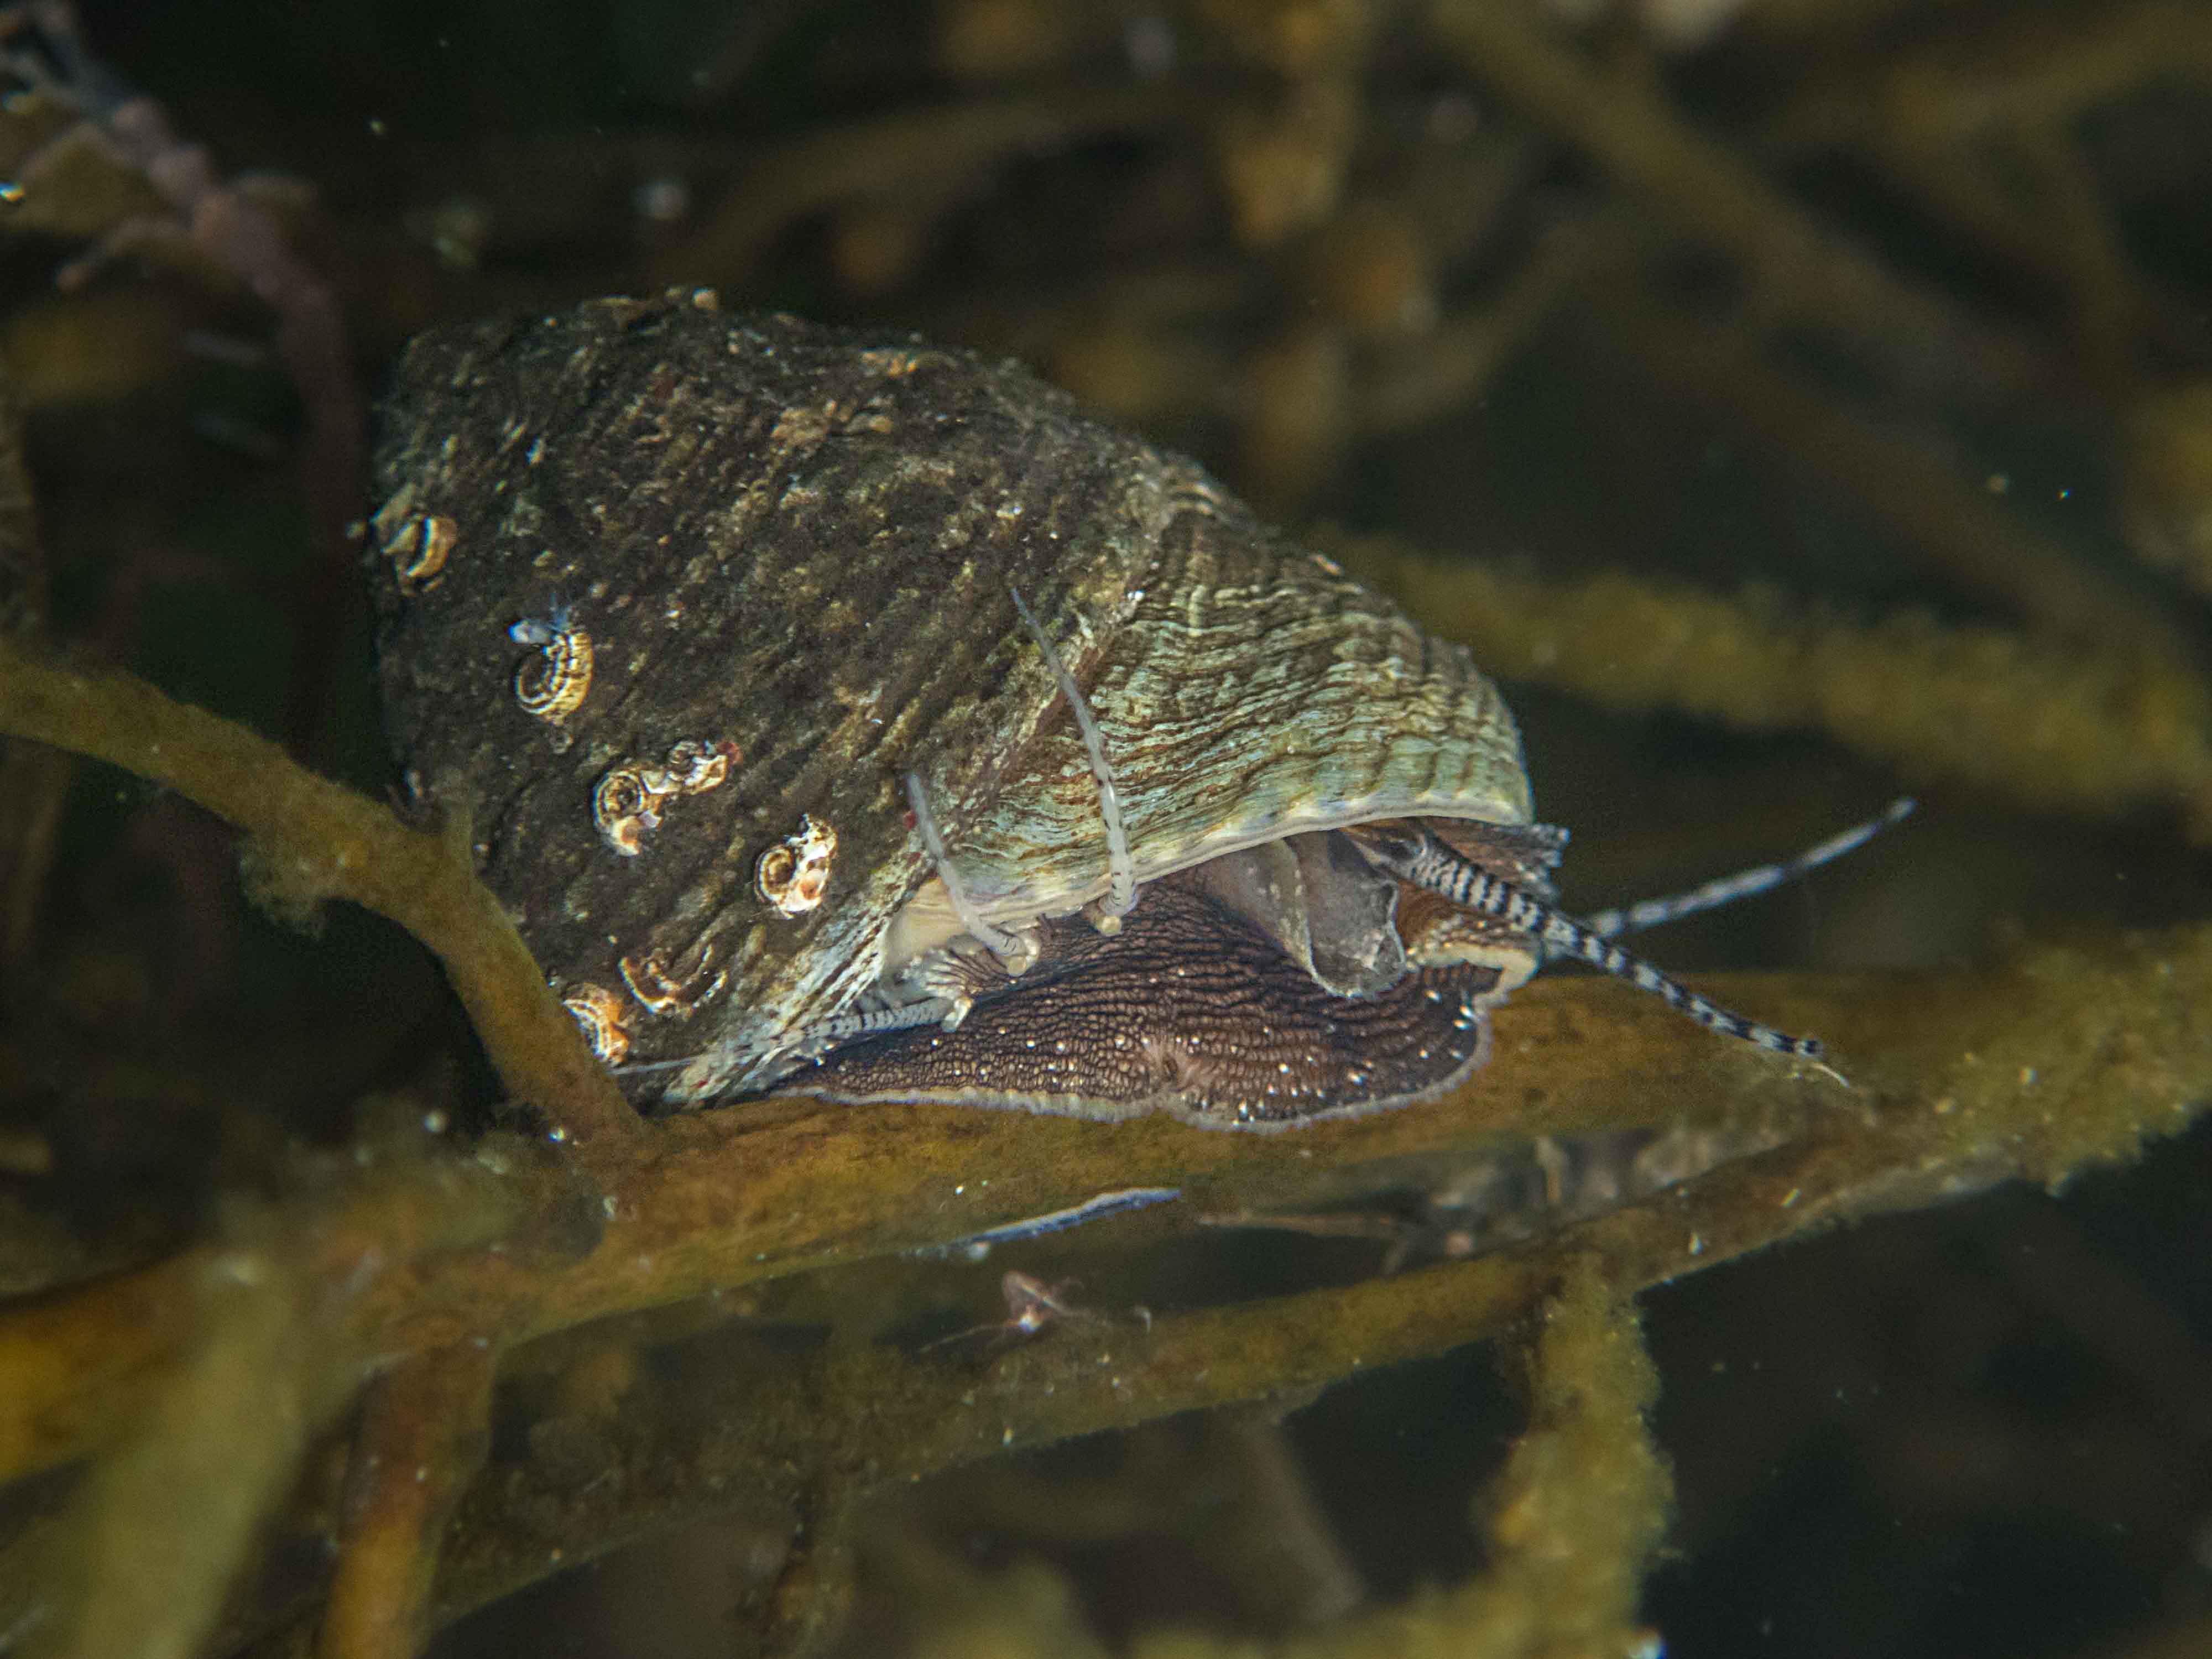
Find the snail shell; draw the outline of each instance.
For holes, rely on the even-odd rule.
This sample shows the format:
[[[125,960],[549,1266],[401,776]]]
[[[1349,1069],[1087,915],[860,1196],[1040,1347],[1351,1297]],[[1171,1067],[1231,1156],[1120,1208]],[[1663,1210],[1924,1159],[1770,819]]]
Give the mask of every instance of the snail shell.
[[[726,317],[696,296],[676,295],[428,334],[406,351],[378,447],[379,491],[454,515],[471,556],[427,591],[378,563],[381,677],[399,760],[472,820],[483,872],[546,969],[566,981],[645,986],[638,963],[712,961],[678,1021],[632,1021],[632,1055],[668,1064],[647,1085],[678,1104],[791,1085],[844,1099],[939,1097],[1114,1118],[1158,1109],[1204,1125],[1264,1127],[1398,1103],[1447,1088],[1483,1058],[1488,1005],[1534,972],[1545,948],[1522,922],[1475,913],[1381,874],[1344,830],[1419,819],[1462,857],[1542,898],[1564,836],[1534,825],[1516,727],[1496,690],[1469,660],[1328,562],[1277,538],[1190,463],[1098,422],[1016,366],[776,317]],[[597,635],[593,696],[568,713],[564,749],[507,694],[508,623],[548,590],[569,596]],[[1088,707],[1118,795],[1138,900],[1115,930],[1097,908],[1113,885],[1097,770],[1060,675]],[[674,744],[720,733],[718,787],[667,811]],[[935,864],[903,789],[909,776],[946,849]],[[992,933],[1020,946],[1016,963],[976,941]]]
[[[590,635],[574,623],[563,609],[548,621],[528,617],[510,626],[507,635],[514,642],[535,647],[537,653],[516,670],[514,684],[517,703],[529,714],[556,725],[564,722],[584,702],[592,684],[596,652]]]
[[[838,842],[833,828],[817,822],[811,815],[802,815],[799,829],[762,854],[755,867],[756,887],[761,897],[785,917],[797,917],[816,908],[825,896]]]
[[[629,1054],[630,1038],[625,1025],[627,1012],[620,999],[605,988],[590,982],[569,987],[562,996],[563,1006],[578,1024],[596,1058],[609,1065],[621,1064]]]
[[[439,580],[456,541],[456,528],[451,518],[433,514],[399,520],[399,526],[382,545],[382,553],[392,562],[397,581],[403,592],[413,592],[431,587]],[[386,515],[380,515],[380,525]]]

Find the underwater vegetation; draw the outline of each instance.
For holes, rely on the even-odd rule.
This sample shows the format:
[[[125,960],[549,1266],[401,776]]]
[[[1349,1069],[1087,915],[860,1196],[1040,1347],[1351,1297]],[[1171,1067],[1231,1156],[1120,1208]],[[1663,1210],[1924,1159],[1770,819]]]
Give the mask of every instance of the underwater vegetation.
[[[2212,1146],[2192,1121],[2212,1091],[2212,17],[2191,4],[1787,0],[935,0],[934,4],[398,9],[334,0],[306,23],[250,6],[0,5],[0,1650],[43,1654],[787,1653],[2182,1655],[2212,1637]],[[1720,1037],[1615,978],[1550,970],[1492,1011],[1488,1061],[1434,1100],[1256,1135],[817,1092],[773,1074],[760,1097],[661,1115],[611,1062],[665,1056],[735,955],[617,952],[589,985],[526,945],[556,937],[497,862],[499,756],[477,795],[424,795],[393,762],[375,703],[377,609],[466,593],[478,548],[438,507],[370,500],[374,414],[423,330],[672,292],[1018,359],[1145,441],[1187,452],[1301,544],[1471,654],[1518,717],[1539,820],[1571,828],[1559,903],[1579,915],[1796,851],[1911,793],[1917,816],[1789,889],[1638,940],[1639,951],[1729,1010],[1821,1042],[1832,1073]],[[491,620],[488,680],[531,768],[578,767],[635,653],[553,581]],[[995,775],[867,777],[877,839],[795,812],[749,840],[727,884],[811,939],[848,880],[938,799],[956,830]],[[760,742],[692,732],[588,775],[576,855],[634,873],[740,797]],[[1062,735],[1067,798],[1086,816],[1110,787],[1048,642],[1085,637],[1036,588],[997,623]]]

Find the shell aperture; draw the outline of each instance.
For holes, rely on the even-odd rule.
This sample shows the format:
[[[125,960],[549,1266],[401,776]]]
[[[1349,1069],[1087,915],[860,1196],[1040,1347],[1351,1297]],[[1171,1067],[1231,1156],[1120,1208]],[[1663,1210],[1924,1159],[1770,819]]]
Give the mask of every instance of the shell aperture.
[[[1547,946],[1525,910],[1472,907],[1376,851],[1417,836],[1544,908],[1564,835],[1532,823],[1517,731],[1496,690],[1469,660],[1327,562],[1281,540],[1188,462],[1096,420],[1019,368],[893,337],[720,313],[706,295],[680,293],[426,334],[407,349],[383,415],[376,459],[380,522],[436,517],[470,551],[429,585],[373,559],[386,722],[400,761],[434,804],[469,821],[482,873],[557,982],[629,988],[621,1026],[644,1104],[712,1104],[782,1085],[849,1100],[934,1098],[1115,1118],[1158,1109],[1208,1127],[1279,1127],[1433,1096],[1481,1062],[1489,1006],[1537,969]],[[592,643],[589,693],[551,721],[517,702],[514,626],[546,609]],[[714,758],[712,783],[677,774],[693,752]],[[1123,828],[1110,848],[1101,806],[1110,799]]]

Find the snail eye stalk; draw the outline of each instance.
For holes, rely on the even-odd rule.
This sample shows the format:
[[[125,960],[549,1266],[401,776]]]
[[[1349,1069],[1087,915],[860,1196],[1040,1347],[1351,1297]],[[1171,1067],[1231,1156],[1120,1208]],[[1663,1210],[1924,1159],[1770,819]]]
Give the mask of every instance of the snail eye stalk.
[[[1363,833],[1354,838],[1375,867],[1474,914],[1495,918],[1537,941],[1547,955],[1573,957],[1633,984],[1709,1030],[1792,1058],[1817,1060],[1825,1050],[1814,1037],[1792,1036],[1724,1009],[1624,949],[1590,926],[1572,918],[1511,883],[1500,879],[1422,829]]]

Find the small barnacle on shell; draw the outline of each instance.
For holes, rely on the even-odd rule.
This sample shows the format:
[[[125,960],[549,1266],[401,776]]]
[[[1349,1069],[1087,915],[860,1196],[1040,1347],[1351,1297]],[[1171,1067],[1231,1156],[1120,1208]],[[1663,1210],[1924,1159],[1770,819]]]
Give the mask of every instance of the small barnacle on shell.
[[[648,768],[624,764],[603,775],[593,793],[594,822],[611,846],[626,856],[637,856],[642,850],[642,833],[659,827],[663,808],[672,799],[710,792],[723,784],[741,752],[733,742],[686,739],[673,744],[663,766]]]
[[[872,373],[891,378],[901,378],[913,374],[920,365],[921,356],[913,349],[894,347],[862,349],[857,355],[858,362]]]
[[[617,994],[596,984],[586,982],[572,986],[562,997],[562,1005],[581,1028],[596,1058],[610,1066],[620,1064],[629,1053],[630,1039],[623,1023],[623,1006]]]
[[[601,777],[593,792],[593,819],[603,837],[617,853],[634,858],[643,851],[643,833],[659,826],[659,809],[669,792],[654,789],[651,781],[659,775],[628,764],[613,769]]]
[[[708,972],[713,966],[713,950],[710,945],[698,952],[696,964],[689,975],[680,974],[659,953],[625,956],[619,963],[620,971],[633,996],[656,1018],[687,1018],[721,991],[727,981],[727,968]]]
[[[452,518],[433,514],[409,518],[381,549],[392,565],[401,593],[411,595],[435,586],[457,540],[458,527]]]
[[[592,682],[595,653],[589,634],[574,623],[565,608],[557,610],[549,622],[528,617],[509,627],[509,637],[519,644],[538,647],[538,653],[518,667],[513,682],[518,702],[526,713],[557,726],[584,702]]]
[[[668,793],[698,794],[717,788],[727,780],[732,763],[742,754],[736,744],[726,740],[718,743],[700,739],[684,739],[673,745],[659,775],[666,780]]]
[[[798,830],[763,853],[756,866],[756,885],[762,897],[784,916],[795,917],[816,908],[823,900],[838,840],[834,827],[803,814]]]

